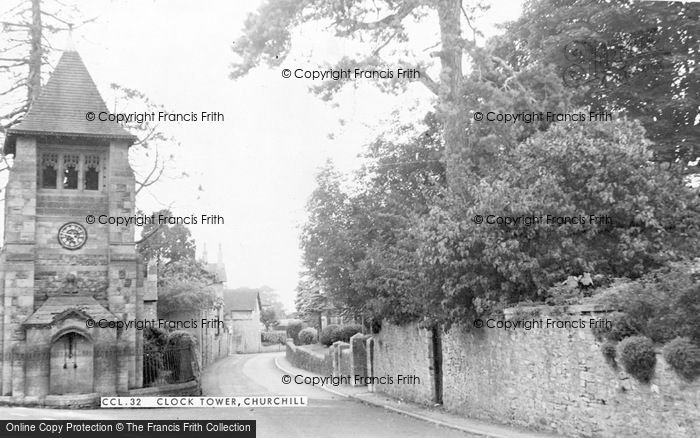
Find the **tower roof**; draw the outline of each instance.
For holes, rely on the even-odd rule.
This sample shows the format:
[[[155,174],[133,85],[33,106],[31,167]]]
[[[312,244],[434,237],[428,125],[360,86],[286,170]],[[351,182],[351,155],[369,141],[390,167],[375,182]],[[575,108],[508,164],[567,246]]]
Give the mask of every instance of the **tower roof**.
[[[56,67],[47,82],[21,122],[8,130],[5,148],[14,146],[13,137],[20,134],[41,135],[65,135],[83,137],[94,137],[106,139],[121,139],[133,142],[136,138],[116,122],[94,120],[90,121],[86,119],[86,113],[93,112],[96,116],[101,112],[109,112],[95,84],[77,51],[68,49],[64,51]]]

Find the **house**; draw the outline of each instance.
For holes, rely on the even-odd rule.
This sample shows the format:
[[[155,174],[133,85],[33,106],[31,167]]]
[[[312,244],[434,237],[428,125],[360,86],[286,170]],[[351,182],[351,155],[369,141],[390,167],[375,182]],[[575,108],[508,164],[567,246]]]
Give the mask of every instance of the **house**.
[[[231,330],[231,345],[230,350],[239,353],[255,353],[261,351],[261,338],[262,324],[260,319],[261,313],[261,304],[259,292],[255,290],[232,290],[228,289],[223,291],[224,301],[224,318]]]

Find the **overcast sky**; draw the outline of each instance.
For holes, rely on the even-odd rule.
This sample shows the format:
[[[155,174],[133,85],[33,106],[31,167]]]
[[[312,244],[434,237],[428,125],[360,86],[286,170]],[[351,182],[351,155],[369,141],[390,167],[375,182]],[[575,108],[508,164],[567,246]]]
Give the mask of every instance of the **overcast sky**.
[[[217,214],[224,217],[225,225],[198,225],[190,227],[198,246],[198,255],[206,243],[211,262],[215,260],[218,244],[222,245],[229,287],[269,285],[278,291],[288,309],[293,310],[294,291],[300,270],[299,229],[305,218],[304,206],[313,189],[316,170],[330,157],[342,170],[349,171],[359,166],[357,156],[378,131],[381,122],[396,108],[402,108],[402,117],[420,119],[431,103],[429,94],[419,86],[412,87],[402,96],[381,96],[368,87],[346,91],[334,107],[309,93],[307,81],[281,78],[281,68],[318,68],[320,62],[353,50],[354,46],[325,37],[321,26],[308,26],[296,36],[294,53],[280,69],[261,68],[236,81],[228,79],[229,65],[233,59],[231,44],[240,33],[246,14],[257,8],[259,1],[89,0],[79,4],[85,18],[98,17],[96,21],[76,30],[72,40],[111,110],[115,103],[109,87],[112,82],[143,91],[153,100],[176,112],[218,111],[225,115],[222,123],[171,123],[162,125],[162,129],[176,136],[182,145],[176,153],[176,166],[190,175],[188,179],[164,179],[150,192],[139,196],[138,208],[149,212],[170,204],[177,215]],[[516,18],[522,1],[494,1],[491,12],[477,24],[489,34],[494,32],[491,24]],[[425,48],[434,44],[431,23],[421,24]],[[56,44],[63,46],[64,36]]]

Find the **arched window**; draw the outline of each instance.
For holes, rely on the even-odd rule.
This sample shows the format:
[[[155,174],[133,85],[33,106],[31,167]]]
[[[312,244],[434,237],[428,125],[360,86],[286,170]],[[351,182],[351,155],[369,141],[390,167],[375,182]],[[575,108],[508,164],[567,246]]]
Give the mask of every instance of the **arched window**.
[[[57,188],[57,179],[58,173],[57,169],[58,159],[58,155],[53,153],[44,153],[42,155],[40,176],[41,180],[40,186],[43,188]]]
[[[99,169],[100,161],[100,157],[97,155],[86,155],[84,163],[84,188],[87,190],[99,190],[100,186],[99,185],[100,180],[99,179],[100,173]]]
[[[78,177],[79,173],[78,169],[79,163],[79,155],[71,155],[68,154],[64,155],[63,170],[63,189],[78,189]]]

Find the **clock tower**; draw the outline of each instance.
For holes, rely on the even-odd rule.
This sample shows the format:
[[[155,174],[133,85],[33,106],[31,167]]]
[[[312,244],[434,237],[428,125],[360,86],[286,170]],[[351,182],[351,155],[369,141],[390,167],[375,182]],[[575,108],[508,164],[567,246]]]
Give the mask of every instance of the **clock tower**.
[[[144,320],[155,314],[156,291],[145,287],[146,270],[135,248],[133,227],[100,224],[99,217],[134,216],[135,178],[128,161],[128,151],[136,138],[115,122],[99,121],[99,114],[107,114],[108,110],[78,53],[71,49],[64,52],[48,82],[21,122],[8,130],[4,146],[4,154],[15,156],[6,189],[4,238],[0,262],[0,369],[1,397],[18,403],[61,404],[68,400],[94,401],[99,396],[119,394],[142,386],[142,331],[115,329],[116,322]]]

